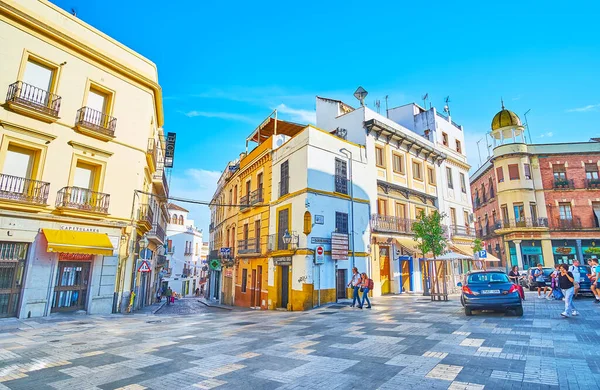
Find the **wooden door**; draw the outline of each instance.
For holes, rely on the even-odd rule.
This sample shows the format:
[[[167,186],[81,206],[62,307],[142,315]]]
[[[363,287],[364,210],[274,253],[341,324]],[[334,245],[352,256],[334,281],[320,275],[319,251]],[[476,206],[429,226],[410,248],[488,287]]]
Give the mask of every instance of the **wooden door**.
[[[409,261],[401,261],[401,281],[402,285],[401,286],[402,292],[407,292],[411,290],[411,286],[410,279],[411,278],[410,271],[410,265]]]
[[[336,288],[337,299],[346,299],[347,295],[346,284],[347,286],[346,279],[346,270],[344,269],[338,269],[337,271]]]
[[[257,291],[257,273],[255,269],[253,269],[252,272],[251,279],[252,277],[251,286],[251,299],[250,306],[253,307],[260,306],[256,304],[258,292]]]
[[[262,299],[261,300],[262,290],[262,266],[257,266],[256,275],[256,287],[255,298],[256,300],[254,306],[257,307],[261,307]],[[254,272],[253,270],[253,274],[254,276]]]
[[[390,259],[389,252],[390,248],[385,246],[380,246],[380,272],[381,294],[387,294],[391,292],[390,273]]]
[[[54,297],[51,312],[67,311],[75,311],[85,309],[87,298],[89,279],[90,263],[84,262],[59,262],[59,267],[56,285],[54,289]]]
[[[289,288],[289,266],[281,266],[281,282],[280,284],[281,288],[280,292],[281,300],[280,307],[287,309],[289,298],[288,290]]]
[[[24,271],[25,261],[0,262],[0,317],[12,317],[17,316]]]

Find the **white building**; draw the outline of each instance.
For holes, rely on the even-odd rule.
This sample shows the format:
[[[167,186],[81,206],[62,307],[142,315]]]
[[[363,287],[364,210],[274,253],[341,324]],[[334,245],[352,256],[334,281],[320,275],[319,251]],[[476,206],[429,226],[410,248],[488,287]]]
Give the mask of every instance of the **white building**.
[[[200,287],[200,282],[202,270],[201,250],[203,246],[203,235],[201,230],[197,229],[194,225],[194,221],[188,218],[189,211],[175,204],[171,203],[167,206],[169,212],[170,218],[167,228],[167,258],[169,262],[169,271],[162,280],[162,288],[171,287],[172,290],[182,296],[188,296],[193,295],[195,290]]]
[[[441,163],[437,177],[439,210],[448,216],[445,220],[453,246],[462,252],[466,251],[471,253],[471,245],[475,235],[471,197],[469,187],[469,173],[470,166],[467,162],[463,127],[455,123],[449,115],[447,116],[437,111],[434,107],[426,110],[414,103],[388,109],[388,118],[436,144],[435,148],[445,154],[446,158]]]
[[[374,187],[369,177],[365,148],[308,125],[292,137],[282,136],[286,142],[272,152],[272,185],[268,248],[269,254],[268,286],[270,291],[268,304],[270,308],[286,308],[292,310],[305,310],[326,302],[335,302],[337,298],[346,298],[346,286],[351,277],[351,269],[354,265],[362,272],[368,271],[369,229],[369,186]],[[337,232],[349,236],[347,260],[332,261],[332,234]],[[320,245],[324,250],[323,265],[315,265],[315,251]],[[292,242],[287,245],[284,238],[288,233]]]

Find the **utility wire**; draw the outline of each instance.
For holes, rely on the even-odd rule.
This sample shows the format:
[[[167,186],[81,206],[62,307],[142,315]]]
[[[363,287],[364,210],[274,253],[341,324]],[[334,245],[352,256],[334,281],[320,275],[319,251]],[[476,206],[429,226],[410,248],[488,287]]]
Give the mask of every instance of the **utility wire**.
[[[254,204],[225,204],[208,201],[189,199],[169,196],[168,198],[154,194],[139,190],[134,190],[138,193],[147,195],[158,199],[163,201],[167,201],[171,200],[181,202],[195,204],[210,206],[225,207],[248,207],[253,206],[251,207],[271,206],[268,204],[258,204],[260,203]]]

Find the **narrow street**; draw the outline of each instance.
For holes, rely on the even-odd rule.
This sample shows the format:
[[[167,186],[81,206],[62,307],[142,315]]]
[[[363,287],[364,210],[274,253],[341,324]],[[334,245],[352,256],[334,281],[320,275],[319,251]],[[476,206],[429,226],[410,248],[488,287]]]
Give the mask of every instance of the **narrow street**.
[[[361,310],[342,305],[334,305],[306,312],[250,311],[210,309],[193,299],[184,299],[154,315],[145,314],[102,316],[59,316],[10,322],[15,327],[9,331],[9,321],[2,321],[0,339],[0,389],[294,389],[298,388],[319,389],[379,388],[384,389],[553,389],[558,388],[587,389],[600,387],[600,339],[597,328],[600,317],[600,308],[589,299],[575,301],[581,316],[568,319],[559,318],[563,302],[539,300],[529,292],[523,318],[497,313],[478,313],[472,317],[465,317],[461,306],[456,300],[446,303],[432,303],[424,297],[393,296],[376,299],[372,310]]]
[[[160,316],[185,315],[204,314],[211,313],[215,311],[224,310],[222,309],[207,307],[205,304],[201,303],[199,298],[195,297],[185,298],[176,300],[174,304],[167,305],[163,304],[159,310],[154,313]],[[162,303],[166,302],[163,298]]]

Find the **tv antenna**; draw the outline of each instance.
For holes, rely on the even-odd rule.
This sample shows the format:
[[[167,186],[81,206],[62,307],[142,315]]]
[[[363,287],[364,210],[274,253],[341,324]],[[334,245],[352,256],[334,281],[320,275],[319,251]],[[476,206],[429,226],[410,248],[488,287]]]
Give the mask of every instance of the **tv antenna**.
[[[386,117],[390,118],[389,117],[388,108],[388,95],[386,95],[385,98],[385,103],[386,113]]]
[[[446,103],[444,107],[444,112],[448,114],[450,117],[450,110],[449,103],[451,102],[449,97],[448,95],[445,99],[445,103]]]
[[[422,96],[423,103],[423,107],[426,111],[427,109],[427,102],[426,104],[428,97],[428,93],[426,93],[426,94]]]
[[[368,92],[361,86],[360,85],[354,93],[354,97],[358,99],[360,102],[361,106],[364,106],[364,100],[368,94]]]
[[[375,104],[376,110],[379,115],[380,112],[380,108],[381,104],[380,100],[375,100]]]
[[[528,109],[524,114],[525,123],[525,127],[526,127],[530,143],[533,143],[530,133],[530,129],[528,124],[527,115],[531,110],[532,109]]]
[[[73,16],[77,16],[77,12],[76,8],[72,7],[70,11],[70,12]]]

